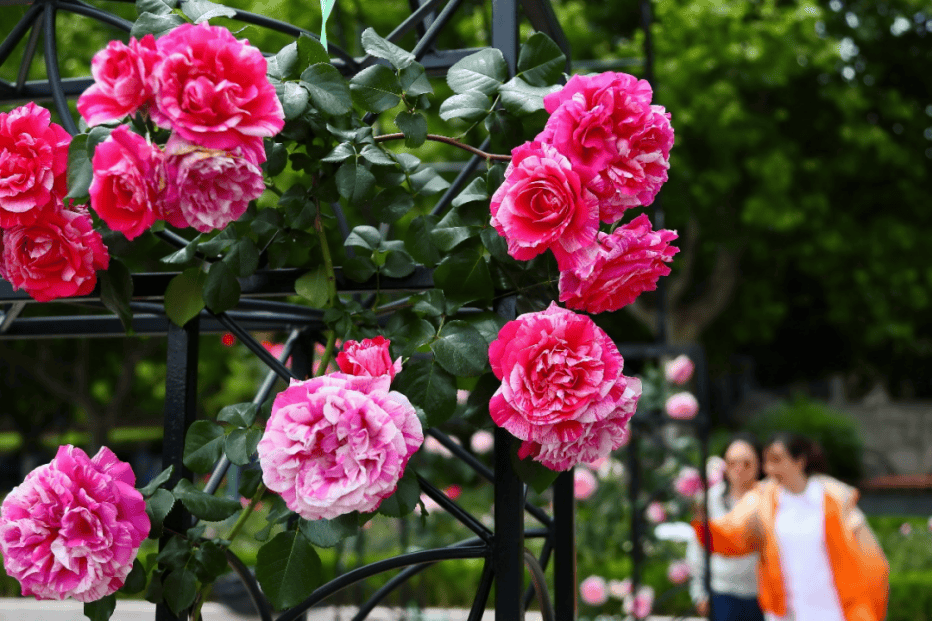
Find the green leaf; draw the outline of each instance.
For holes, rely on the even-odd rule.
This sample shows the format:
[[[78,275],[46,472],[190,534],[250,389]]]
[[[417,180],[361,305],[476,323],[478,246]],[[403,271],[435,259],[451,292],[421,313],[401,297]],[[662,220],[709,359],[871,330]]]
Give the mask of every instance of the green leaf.
[[[165,469],[143,487],[138,490],[144,497],[148,497],[154,494],[159,487],[170,479],[175,467],[171,465]]]
[[[241,471],[241,476],[237,492],[243,497],[251,499],[257,492],[259,484],[262,482],[262,474],[261,470],[255,469],[245,469]]]
[[[445,369],[454,375],[464,377],[477,376],[488,370],[488,345],[482,335],[476,328],[461,320],[453,320],[443,325],[439,338],[431,344],[435,360]]]
[[[534,86],[545,87],[555,84],[560,81],[567,68],[565,55],[558,45],[544,33],[536,32],[521,47],[517,64],[518,75],[528,83]]]
[[[84,615],[91,621],[108,621],[115,610],[116,604],[116,598],[115,594],[111,594],[91,602],[85,602],[83,608]]]
[[[446,256],[436,268],[434,274],[434,284],[443,290],[448,300],[459,303],[465,303],[477,300],[490,301],[493,290],[493,285],[484,253],[484,249],[476,239],[461,246],[453,253]]]
[[[169,265],[183,265],[190,262],[194,258],[198,248],[202,234],[198,234],[195,238],[190,241],[187,245],[173,253],[165,256],[160,259],[161,263]]]
[[[376,195],[371,204],[373,216],[380,222],[393,223],[408,213],[414,206],[414,200],[410,193],[403,188],[399,187],[384,189]]]
[[[397,167],[397,164],[393,158],[382,148],[376,145],[370,144],[365,146],[364,146],[360,153],[361,157],[362,157],[374,165]]]
[[[180,4],[181,11],[196,24],[218,17],[223,17],[232,18],[236,17],[237,13],[234,9],[206,0],[183,0]]]
[[[146,501],[146,512],[150,520],[150,529],[149,538],[158,538],[162,532],[162,525],[165,518],[174,505],[175,499],[171,492],[162,488],[158,488]]]
[[[380,269],[380,273],[385,276],[393,278],[402,278],[408,276],[415,270],[416,264],[414,260],[408,253],[403,250],[393,250],[388,252],[385,258],[385,262]]]
[[[299,84],[292,82],[285,82],[280,84],[276,85],[276,94],[281,102],[284,114],[284,120],[289,121],[298,118],[304,113],[307,108],[309,100],[309,94],[307,90]]]
[[[516,77],[510,80],[499,89],[501,105],[509,112],[517,116],[525,116],[544,109],[543,97],[559,90],[560,86],[540,87],[530,85],[520,78]]]
[[[163,592],[162,577],[165,569],[157,568],[152,571],[152,576],[145,594],[145,599],[150,602],[158,604],[163,602]]]
[[[489,252],[492,257],[501,262],[506,262],[510,260],[510,256],[507,251],[507,242],[494,228],[491,227],[481,230],[480,237],[484,246]]]
[[[335,67],[327,62],[322,62],[310,66],[301,75],[301,85],[308,91],[311,102],[320,111],[333,116],[340,116],[348,113],[352,108],[352,98],[350,88],[343,77]]]
[[[67,182],[68,192],[66,197],[70,198],[83,199],[89,195],[89,188],[93,178],[93,169],[91,160],[88,156],[87,151],[88,134],[79,134],[71,140],[68,153]]]
[[[396,376],[393,382],[393,389],[405,394],[413,404],[423,409],[427,416],[428,424],[434,426],[446,421],[454,414],[456,407],[456,378],[444,369],[433,359],[411,359],[404,367],[401,373]]]
[[[429,196],[446,190],[451,185],[432,168],[426,168],[410,176],[410,182],[413,193],[425,196]]]
[[[201,420],[193,422],[186,433],[183,459],[183,463],[194,472],[203,473],[211,470],[221,455],[223,435],[223,428],[215,422],[206,420]]]
[[[420,485],[410,469],[408,469],[398,483],[396,491],[389,497],[384,500],[378,508],[378,512],[389,517],[402,517],[411,513],[417,505],[420,495]]]
[[[359,248],[370,251],[378,250],[382,244],[382,237],[380,232],[374,227],[367,225],[355,226],[344,242],[344,246],[348,248]]]
[[[217,256],[237,240],[235,227],[227,227],[210,239],[198,242],[196,245],[198,251],[208,256]],[[202,235],[200,233],[192,242],[198,241]]]
[[[108,139],[114,129],[106,126],[97,126],[90,129],[88,133],[87,146],[87,151],[88,157],[93,163],[93,158],[95,153],[96,147]]]
[[[478,331],[482,337],[485,343],[485,350],[487,355],[489,347],[493,341],[497,340],[500,330],[507,322],[504,318],[496,313],[490,312],[485,312],[468,316],[464,321]]]
[[[434,93],[433,89],[426,75],[425,68],[418,63],[414,63],[400,71],[400,83],[402,90],[406,97],[413,98]]]
[[[231,270],[234,276],[245,278],[252,275],[258,267],[260,256],[259,251],[255,243],[249,238],[243,238],[233,244],[226,256],[224,256],[223,261]]]
[[[256,577],[264,592],[276,609],[282,610],[293,607],[308,597],[321,582],[321,562],[316,552],[304,535],[297,531],[281,532],[260,549],[257,555]]]
[[[347,159],[337,171],[335,179],[339,195],[349,200],[351,204],[355,204],[364,199],[372,190],[375,184],[375,177],[359,159]]]
[[[160,15],[171,13],[174,7],[171,6],[162,0],[136,0],[135,7],[138,15],[148,12],[153,14]]]
[[[107,270],[99,273],[101,297],[101,302],[119,318],[127,335],[133,334],[132,323],[133,314],[130,306],[133,290],[133,281],[129,271],[123,262],[112,257]]]
[[[412,306],[412,310],[420,316],[425,316],[438,317],[446,313],[446,308],[445,298],[442,291],[435,289],[430,289],[411,297]]]
[[[224,452],[232,463],[241,466],[248,464],[255,453],[259,442],[264,432],[260,429],[245,429],[237,428],[227,435],[224,442]]]
[[[193,572],[186,568],[172,570],[163,580],[163,588],[164,598],[169,607],[176,616],[181,616],[182,612],[193,604],[196,594],[196,578]]]
[[[364,50],[370,55],[387,60],[398,70],[402,70],[415,62],[415,56],[411,53],[403,49],[378,35],[371,26],[362,32],[361,41]]]
[[[452,205],[455,209],[463,205],[472,202],[481,202],[486,205],[489,200],[489,196],[487,189],[486,181],[481,178],[476,178],[453,199]]]
[[[491,138],[490,149],[494,152],[510,152],[515,145],[523,142],[523,129],[522,122],[516,117],[504,110],[493,110],[486,118],[484,124]]]
[[[326,266],[322,264],[315,269],[306,273],[295,281],[295,289],[297,294],[309,301],[310,305],[314,308],[322,309],[330,306],[330,295],[329,272]]]
[[[121,593],[131,594],[140,593],[145,589],[147,582],[147,573],[143,565],[137,557],[133,562],[132,568],[130,572],[127,576],[123,586],[119,589]]]
[[[230,498],[221,498],[206,493],[195,488],[191,482],[186,479],[181,479],[175,487],[173,493],[177,500],[181,501],[191,514],[199,518],[209,521],[222,521],[234,514],[242,508],[238,501]]]
[[[299,55],[296,41],[284,46],[274,57],[267,59],[267,72],[270,77],[280,80],[289,80],[295,78],[299,75],[299,68],[307,66],[307,62],[299,66]]]
[[[482,118],[488,114],[492,105],[491,101],[487,95],[477,91],[468,91],[464,93],[454,95],[447,99],[441,104],[439,113],[441,118],[448,121],[454,118],[458,118],[468,122],[474,122]]]
[[[459,61],[450,68],[447,74],[447,83],[454,92],[460,94],[470,91],[477,91],[488,96],[494,95],[502,83],[508,79],[508,68],[500,49],[486,48]]]
[[[386,326],[386,331],[390,336],[393,348],[399,354],[406,357],[414,354],[416,350],[434,338],[436,330],[433,324],[426,320],[419,317],[409,310],[405,310],[392,315]]]
[[[245,428],[250,426],[255,422],[259,407],[257,404],[246,402],[226,406],[220,410],[217,416],[218,421],[227,423],[237,427]]]
[[[442,259],[439,251],[430,241],[430,233],[435,227],[440,218],[433,215],[417,216],[411,223],[405,236],[405,247],[415,260],[427,266],[434,266]]]
[[[153,34],[156,39],[181,25],[187,23],[183,17],[173,13],[161,15],[146,12],[140,15],[134,23],[130,32],[130,35],[138,39],[142,38],[147,34]]]
[[[402,111],[395,118],[395,123],[399,129],[405,136],[405,146],[408,148],[415,148],[419,147],[425,142],[428,131],[428,127],[426,119],[421,113]]]
[[[359,532],[359,523],[358,514],[354,512],[331,519],[322,519],[310,521],[301,519],[298,526],[302,534],[315,546],[325,548],[333,547],[345,538],[355,535]]]
[[[348,278],[356,282],[365,282],[377,272],[378,268],[369,256],[357,256],[353,257],[348,257],[343,264],[343,274]]]
[[[187,564],[193,551],[190,541],[186,538],[179,535],[173,535],[169,539],[164,547],[157,555],[157,560],[160,565],[172,569],[182,568]]]
[[[239,302],[241,287],[234,273],[226,263],[221,261],[211,264],[203,290],[204,303],[215,313],[221,313],[234,307]]]
[[[450,251],[461,243],[480,234],[481,230],[479,226],[456,227],[442,228],[438,225],[431,233],[430,238],[432,243],[440,250],[446,252]]]
[[[322,158],[322,161],[336,163],[342,162],[351,157],[355,157],[357,154],[355,147],[349,142],[342,142],[335,147],[329,154]]]
[[[314,37],[302,32],[296,42],[298,55],[299,69],[320,63],[330,63],[330,58],[329,54],[322,44]]]
[[[277,176],[283,172],[288,162],[288,153],[287,149],[283,144],[276,142],[266,141],[266,145],[267,161],[262,164],[262,167],[268,175],[272,177]]]
[[[205,273],[198,268],[189,268],[172,279],[166,287],[164,302],[166,314],[175,324],[182,327],[191,319],[198,315],[205,306],[203,295],[204,283],[207,277]]]
[[[281,213],[275,209],[262,209],[256,216],[250,225],[251,230],[260,236],[271,235],[280,230],[283,226],[283,222]]]
[[[226,556],[222,547],[213,541],[204,541],[195,549],[192,560],[193,562],[193,569],[198,579],[204,582],[211,582],[221,575],[227,570],[228,564]]]
[[[400,102],[401,87],[397,76],[391,69],[383,65],[376,64],[365,69],[360,72],[350,80],[350,88],[354,102],[365,110],[370,112],[379,113],[392,108]]]
[[[481,376],[471,391],[467,400],[466,407],[463,413],[463,419],[474,421],[480,424],[484,424],[490,420],[489,407],[490,401],[494,394],[501,386],[501,381],[493,373],[489,372]]]
[[[522,442],[513,439],[511,443],[511,459],[514,468],[519,477],[523,481],[532,487],[538,494],[542,494],[552,485],[559,473],[549,469],[540,463],[529,457],[523,460],[518,458],[517,453]]]

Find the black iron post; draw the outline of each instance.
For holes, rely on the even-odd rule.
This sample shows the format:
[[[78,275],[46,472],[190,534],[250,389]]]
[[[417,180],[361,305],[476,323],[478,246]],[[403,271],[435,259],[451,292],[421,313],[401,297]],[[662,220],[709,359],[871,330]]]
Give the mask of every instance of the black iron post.
[[[578,613],[576,592],[577,578],[575,534],[575,503],[573,470],[559,474],[553,487],[554,521],[553,525],[554,551],[554,574],[555,616],[558,620],[575,621]]]
[[[496,621],[521,621],[524,617],[522,597],[523,593],[524,553],[524,486],[518,477],[511,460],[512,444],[515,440],[510,433],[502,428],[495,428],[495,477],[494,510],[495,532],[493,546],[493,557],[496,586]]]

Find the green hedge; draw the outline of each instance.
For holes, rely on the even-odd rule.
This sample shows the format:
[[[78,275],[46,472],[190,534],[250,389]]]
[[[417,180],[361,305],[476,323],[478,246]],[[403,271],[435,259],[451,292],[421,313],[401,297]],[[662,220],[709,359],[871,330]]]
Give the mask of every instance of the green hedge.
[[[900,574],[891,574],[890,581],[890,595],[887,621],[932,621],[932,571],[917,571]]]

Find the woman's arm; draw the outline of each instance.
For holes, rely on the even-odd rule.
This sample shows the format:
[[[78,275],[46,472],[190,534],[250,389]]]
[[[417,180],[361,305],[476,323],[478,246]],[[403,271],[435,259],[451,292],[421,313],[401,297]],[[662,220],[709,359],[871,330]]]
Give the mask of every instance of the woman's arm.
[[[762,542],[759,512],[763,498],[759,491],[751,491],[744,495],[732,510],[723,516],[709,521],[709,528],[707,532],[703,518],[704,514],[700,509],[692,524],[701,545],[707,546],[712,552],[726,556],[742,556],[759,550]]]

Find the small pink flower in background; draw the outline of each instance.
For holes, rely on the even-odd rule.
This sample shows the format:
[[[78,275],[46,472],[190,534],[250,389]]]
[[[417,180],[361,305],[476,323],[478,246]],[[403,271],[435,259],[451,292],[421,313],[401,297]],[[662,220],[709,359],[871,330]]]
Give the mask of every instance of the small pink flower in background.
[[[370,339],[365,339],[360,342],[352,341],[346,341],[342,352],[338,354],[336,359],[341,371],[348,374],[362,376],[371,376],[388,375],[392,380],[402,369],[400,356],[393,363],[389,351],[390,341],[380,335]]]
[[[470,446],[474,453],[479,454],[485,454],[491,451],[494,446],[494,436],[491,432],[484,430],[479,430],[473,434],[470,440]]]
[[[592,471],[585,467],[581,467],[574,470],[574,497],[578,500],[585,500],[589,498],[594,494],[598,487],[598,482]]]
[[[681,584],[687,581],[691,574],[689,563],[683,559],[670,563],[667,570],[667,576],[670,581],[675,584]]]
[[[78,98],[77,109],[89,126],[117,120],[132,114],[151,103],[153,96],[152,72],[160,58],[153,35],[147,34],[140,40],[131,37],[128,45],[118,41],[111,41],[106,47],[95,54],[91,62],[91,72],[95,82]]]
[[[99,233],[93,229],[93,223],[85,206],[75,206],[67,210],[58,202],[56,208],[47,210],[41,218],[32,224],[16,226],[3,230],[0,246],[0,274],[16,289],[22,289],[37,301],[43,302],[61,298],[86,295],[92,292],[97,282],[97,270],[107,269],[110,257]]]
[[[598,224],[598,208],[592,195],[583,188],[582,182],[568,160],[549,144],[532,142],[523,144],[512,151],[512,160],[505,173],[505,180],[491,199],[491,224],[507,241],[509,254],[517,260],[529,260],[551,248],[561,265],[568,255],[589,245],[595,240]]]
[[[609,458],[608,456],[604,456],[586,463],[588,467],[595,471],[598,471],[604,465],[608,462]]]
[[[51,115],[48,110],[31,102],[6,113],[0,113],[0,227],[33,224],[41,213],[53,208],[67,193],[66,173],[71,136],[60,126],[51,122]]]
[[[683,420],[693,419],[698,414],[699,405],[695,396],[688,392],[681,392],[673,395],[668,398],[665,403],[665,410],[668,416],[674,419]]]
[[[422,514],[427,513],[427,514],[435,512],[442,509],[440,505],[435,501],[431,497],[424,493],[420,494],[420,500],[419,509],[422,504],[423,508],[421,511]]]
[[[111,229],[122,232],[129,240],[136,238],[151,227],[157,217],[159,197],[166,185],[163,153],[157,146],[148,144],[145,138],[128,130],[127,126],[119,125],[107,139],[96,147],[92,160],[93,178],[89,191],[92,208]]]
[[[262,346],[273,356],[279,360],[284,350],[284,345],[279,343],[273,343],[270,341],[262,341]],[[290,355],[284,363],[285,367],[290,367],[292,363],[292,358]]]
[[[627,578],[622,580],[612,580],[608,582],[608,586],[611,597],[621,600],[631,594],[632,584],[630,579]]]
[[[633,302],[642,292],[655,290],[660,277],[670,274],[670,267],[666,265],[680,249],[669,244],[678,237],[676,232],[664,229],[654,232],[646,214],[642,214],[629,223],[618,227],[612,234],[598,233],[596,242],[582,249],[567,259],[561,270],[559,283],[560,301],[566,303],[569,308],[583,310],[590,313],[598,313],[617,310]]]
[[[129,465],[121,461],[105,446],[91,459],[80,448],[61,446],[52,462],[30,472],[22,483],[7,495],[0,510],[0,548],[7,573],[21,582],[22,595],[32,595],[39,599],[61,600],[69,597],[82,602],[93,602],[121,588],[131,568],[141,543],[149,534],[150,524],[142,495],[134,488],[135,477]]]
[[[607,460],[601,463],[597,471],[597,475],[600,480],[606,480],[610,479],[617,480],[624,476],[625,473],[624,466],[621,462],[613,458],[609,457]]]
[[[459,389],[456,394],[457,404],[460,405],[464,405],[467,403],[470,393],[471,392],[467,390]]]
[[[628,614],[640,619],[646,618],[650,613],[652,609],[654,597],[654,592],[652,588],[648,586],[639,587],[637,594],[633,596],[629,594],[625,599],[623,603],[623,611]]]
[[[647,506],[645,511],[645,515],[650,522],[659,524],[665,521],[667,517],[666,511],[662,503],[657,501],[653,501]]]
[[[443,490],[444,494],[452,500],[456,500],[461,495],[462,489],[459,485],[454,484],[447,487]]]
[[[390,390],[389,376],[363,377],[334,373],[302,381],[292,380],[290,386],[276,396],[265,432],[258,446],[259,460],[266,486],[281,495],[289,508],[308,520],[329,519],[354,511],[371,512],[394,492],[410,457],[423,444],[423,432],[414,408],[404,395]]]
[[[438,455],[445,458],[452,458],[453,454],[438,440],[432,436],[426,436],[423,445],[424,451],[430,454]],[[454,436],[449,436],[452,441],[457,444],[460,444],[459,440]]]
[[[686,354],[682,354],[666,363],[664,369],[665,379],[670,383],[678,385],[682,385],[688,382],[692,377],[695,366],[692,360]]]
[[[522,459],[531,456],[553,470],[565,470],[577,463],[590,461],[606,455],[620,446],[627,437],[627,422],[633,414],[641,391],[640,381],[622,375],[623,360],[612,340],[588,317],[560,308],[553,303],[545,311],[524,314],[504,326],[488,351],[493,372],[503,383],[490,401],[490,413],[494,422],[524,442],[519,454]]]
[[[908,523],[903,522],[899,529],[900,534],[904,536],[909,536],[912,532],[912,526]]]
[[[274,88],[266,77],[267,63],[261,52],[245,40],[239,41],[225,28],[202,23],[198,25],[184,24],[159,39],[156,44],[162,59],[154,71],[155,104],[150,114],[158,126],[171,129],[185,139],[205,147],[229,150],[237,141],[273,136],[284,127],[284,113]]]
[[[581,582],[580,587],[580,593],[582,601],[588,605],[593,606],[600,606],[606,603],[608,599],[608,589],[605,579],[599,576],[592,575],[588,577]]]
[[[932,517],[930,517],[928,523],[927,528],[931,533],[932,531]]]
[[[725,469],[726,469],[724,459],[718,456],[710,456],[707,461],[706,468],[706,474],[709,487],[716,485],[724,480]]]
[[[676,492],[682,496],[689,498],[694,497],[703,490],[701,477],[699,472],[696,468],[688,467],[683,467],[678,474],[674,482],[674,488]]]

